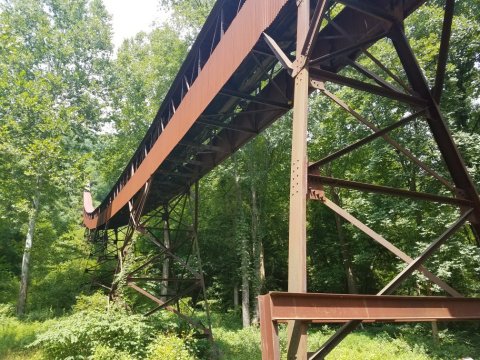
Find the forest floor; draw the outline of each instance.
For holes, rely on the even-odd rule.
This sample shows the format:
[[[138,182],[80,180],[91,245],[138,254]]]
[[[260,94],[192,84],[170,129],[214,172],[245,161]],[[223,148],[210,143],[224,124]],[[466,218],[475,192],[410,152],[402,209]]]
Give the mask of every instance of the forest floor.
[[[11,316],[0,315],[0,359],[15,360],[85,359],[104,360],[111,359],[130,360],[137,359],[190,360],[211,358],[211,349],[209,345],[192,339],[190,334],[181,339],[175,336],[165,335],[162,341],[158,343],[159,332],[156,340],[145,341],[148,331],[141,323],[141,318],[126,316],[107,321],[105,315],[93,316],[81,312],[72,314],[40,321],[28,320],[21,321]],[[347,337],[327,358],[336,360],[351,359],[368,359],[372,360],[399,359],[411,360],[480,358],[480,337],[477,323],[465,324],[441,325],[438,338],[434,340],[431,334],[430,324],[406,325],[367,325]],[[240,315],[233,312],[227,314],[213,313],[213,329],[217,353],[221,359],[244,360],[261,359],[259,328],[254,326],[244,329],[240,327]],[[334,327],[322,325],[309,329],[309,351],[315,350],[335,331]],[[285,353],[286,343],[286,329],[281,325],[280,332],[280,347]],[[117,338],[124,343],[107,340],[100,340],[101,336],[95,335],[98,330],[105,335],[113,331],[111,338]],[[173,321],[168,316],[159,321]],[[129,344],[125,345],[127,337]]]

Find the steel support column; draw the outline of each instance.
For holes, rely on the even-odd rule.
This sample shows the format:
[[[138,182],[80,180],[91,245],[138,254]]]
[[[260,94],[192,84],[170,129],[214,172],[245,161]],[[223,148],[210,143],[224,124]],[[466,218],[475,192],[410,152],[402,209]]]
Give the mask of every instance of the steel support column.
[[[308,111],[309,79],[309,72],[308,67],[303,67],[295,76],[294,97],[291,166],[290,193],[289,228],[288,287],[288,292],[307,292],[306,256],[306,214],[307,188],[307,172],[308,168],[307,153],[307,133]],[[307,345],[306,324],[293,321],[288,324],[288,344],[287,359],[307,360]],[[302,53],[309,29],[310,11],[310,0],[298,0],[296,63],[305,63]]]
[[[167,256],[165,256],[163,261],[162,268],[162,276],[164,280],[162,281],[161,294],[161,299],[164,303],[166,301],[166,297],[168,292],[168,284],[170,264],[170,258]],[[167,251],[170,251],[170,235],[169,218],[169,214],[167,206],[164,206],[164,215],[163,222],[164,230],[163,228],[164,236],[164,245]]]
[[[468,220],[476,228],[479,222],[480,201],[475,188],[439,110],[438,103],[433,97],[405,36],[401,24],[393,21],[389,33],[415,95],[402,93],[384,86],[383,88],[345,77],[313,66],[314,62],[310,62],[311,67],[309,76],[311,86],[320,90],[349,113],[373,129],[374,134],[358,141],[310,166],[309,177],[309,184],[313,191],[324,195],[322,185],[327,184],[365,191],[370,191],[397,196],[404,196],[427,201],[445,203],[459,206],[461,217],[442,234],[416,259],[412,259],[367,227],[339,208],[332,210],[343,212],[345,216],[357,222],[360,228],[373,235],[374,239],[391,250],[409,265],[377,294],[382,296],[393,293],[403,281],[415,270],[419,270],[448,293],[456,298],[461,296],[457,291],[422,267],[422,263]],[[425,113],[430,128],[455,185],[455,188],[446,180],[430,169],[395,141],[391,140],[386,133],[407,123],[409,119],[400,121],[400,123],[388,126],[383,130],[369,124],[365,119],[327,91],[322,81],[332,81],[339,84],[380,96],[386,96],[401,103],[404,102],[411,105],[420,114]],[[320,176],[318,167],[352,151],[381,136],[421,168],[441,182],[454,192],[456,198],[400,189]],[[317,351],[309,356],[309,359],[322,359],[348,334],[364,320],[378,320],[382,317],[368,318],[372,314],[368,312],[367,318],[360,319],[352,315],[344,317],[349,320]],[[282,319],[291,323],[295,320],[295,328],[302,329],[299,314],[302,310],[302,295],[290,304],[288,316]],[[267,339],[272,342],[265,345],[264,350],[270,352],[276,339],[275,326],[265,325],[272,332]],[[439,73],[443,71],[448,43],[444,38],[439,63]],[[262,310],[273,312],[276,307],[271,298],[262,300]],[[356,67],[359,72],[383,85],[382,79],[374,76],[366,70]],[[295,217],[292,213],[301,209],[291,207],[290,222],[304,215],[298,212]],[[447,13],[445,17],[444,33],[450,27],[451,13]],[[295,79],[295,98],[294,111],[297,111],[297,88],[299,84],[298,75]],[[295,154],[292,150],[292,185],[297,175],[293,171]],[[319,318],[318,316],[308,315],[303,324]],[[294,67],[299,63],[298,59],[292,65],[293,75],[301,73]],[[415,312],[414,306],[410,309],[411,303],[407,302],[400,306]],[[437,316],[426,317],[419,321],[437,320]],[[391,313],[402,321],[407,318],[398,313]],[[274,358],[278,355],[275,351],[263,358]],[[463,318],[458,312],[449,314],[454,318]],[[376,307],[365,299],[366,308]],[[292,292],[290,285],[291,278],[289,272],[289,293]],[[289,348],[289,358],[293,358]],[[291,223],[290,229],[296,225]],[[441,76],[437,83],[442,82]]]
[[[191,196],[189,190],[159,208],[144,215],[143,210],[147,200],[152,179],[145,186],[129,203],[130,216],[128,225],[121,228],[101,229],[90,234],[91,242],[101,249],[91,254],[99,257],[98,263],[104,265],[109,258],[118,262],[109,275],[114,277],[110,287],[99,283],[99,285],[108,289],[110,300],[120,301],[119,290],[129,288],[154,302],[155,306],[144,314],[149,315],[163,309],[173,312],[203,335],[213,340],[200,256],[200,252],[197,235],[198,223],[198,185],[195,185],[195,194]],[[205,325],[191,316],[180,312],[179,301],[183,302],[182,308],[189,308],[192,314],[198,299],[204,299],[207,315],[207,324]],[[143,248],[153,247],[148,242],[154,245],[154,255],[147,255],[132,251],[135,243],[140,241],[144,243]],[[192,298],[187,304],[183,299],[187,296]],[[95,268],[86,270],[93,272]],[[188,212],[187,205],[192,212]]]
[[[477,234],[480,234],[480,200],[479,195],[467,170],[464,161],[457,148],[440,110],[438,105],[432,95],[428,86],[427,81],[422,71],[400,24],[396,24],[392,29],[389,36],[392,40],[401,62],[414,91],[418,92],[422,98],[428,102],[428,111],[427,120],[431,131],[460,195],[473,202],[474,210],[471,220],[471,224]],[[479,239],[477,239],[478,246],[480,244]]]

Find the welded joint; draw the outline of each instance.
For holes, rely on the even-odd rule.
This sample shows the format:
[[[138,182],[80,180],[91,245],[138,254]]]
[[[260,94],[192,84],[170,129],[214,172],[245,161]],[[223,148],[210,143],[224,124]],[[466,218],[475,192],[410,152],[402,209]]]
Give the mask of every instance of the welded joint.
[[[324,81],[314,80],[315,79],[310,79],[310,86],[315,89],[322,91],[322,92],[325,91],[325,85]]]
[[[306,67],[308,58],[306,55],[300,54],[297,57],[293,62],[289,58],[276,42],[276,41],[267,34],[263,33],[264,38],[267,44],[277,59],[285,70],[290,74],[292,78],[295,78],[301,70],[302,71]]]
[[[326,200],[325,193],[323,189],[323,186],[322,186],[318,188],[309,188],[308,191],[308,198],[311,200],[315,200],[325,202]]]
[[[307,57],[307,56],[300,54],[293,63],[292,66],[292,70],[291,74],[292,78],[296,78],[297,75],[306,67],[308,58]]]

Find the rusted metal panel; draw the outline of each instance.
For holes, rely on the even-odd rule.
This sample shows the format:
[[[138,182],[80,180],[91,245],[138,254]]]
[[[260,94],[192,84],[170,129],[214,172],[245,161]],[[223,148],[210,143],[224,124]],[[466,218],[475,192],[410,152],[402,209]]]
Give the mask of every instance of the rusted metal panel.
[[[91,217],[87,213],[84,217],[84,224],[91,229],[98,227],[124,207],[128,202],[140,189],[179,142],[228,80],[254,46],[264,31],[273,21],[288,0],[273,0],[267,1],[247,0],[237,15],[185,96],[165,129],[135,172],[113,200],[107,209],[101,214]]]
[[[93,202],[92,198],[91,193],[89,190],[85,190],[83,194],[83,198],[84,210],[86,214],[92,213],[95,209],[94,205],[93,207]]]
[[[466,298],[434,297],[404,296],[389,296],[337,294],[298,293],[272,292],[264,296],[271,299],[271,317],[273,321],[284,320],[302,320],[307,321],[314,320],[328,322],[332,320],[365,320],[393,322],[413,322],[439,320],[449,321],[454,320],[480,320],[480,299]]]
[[[178,85],[175,81],[145,138],[121,177],[101,205],[92,212],[86,212],[84,217],[86,226],[91,229],[108,222],[108,226],[126,225],[128,221],[128,212],[120,204],[125,204],[138,187],[130,185],[130,172],[132,165],[136,175],[146,158],[150,158],[151,148],[164,140],[162,135],[157,139],[163,128],[161,116],[166,103],[171,106],[172,98]],[[277,34],[285,41],[293,42],[295,35],[291,25],[294,20],[294,2],[282,1],[256,1],[250,0],[245,2],[237,16],[231,14],[233,23],[238,23],[241,13],[246,17],[254,15],[250,22],[243,22],[243,26],[236,26],[240,29],[238,37],[224,38],[232,30],[229,26],[217,47],[228,41],[235,41],[230,47],[236,50],[238,41],[242,44],[251,40],[253,29],[266,28],[285,3],[289,3],[288,12],[283,13],[280,24],[275,23]],[[377,19],[350,8],[345,8],[339,16],[334,19],[335,26],[328,24],[320,33],[312,51],[312,56],[321,57],[343,49],[352,45],[337,28],[337,22],[348,33],[356,34],[359,42],[373,36],[377,36],[385,31]],[[254,110],[259,112],[255,119],[255,127],[248,133],[233,133],[227,129],[218,133],[212,141],[225,149],[226,153],[215,153],[206,155],[199,152],[196,156],[197,160],[189,158],[196,164],[201,163],[190,181],[185,181],[185,184],[192,184],[230,155],[259,132],[263,130],[288,110],[274,110],[259,104],[249,104],[247,112]],[[261,91],[263,97],[273,101],[284,98],[292,101],[291,80],[284,72],[280,72],[273,80],[276,86],[271,83]],[[179,73],[182,83],[185,82],[184,72],[187,64],[192,63],[202,47],[201,43],[215,19],[214,15],[224,4],[230,4],[228,8],[237,9],[237,2],[225,0],[216,4],[214,9],[192,50]],[[147,203],[147,209],[153,209],[164,201],[179,194],[186,187],[180,181],[176,180],[163,186],[161,200],[152,195],[152,203]],[[349,53],[338,55],[321,64],[328,70],[337,72],[347,64],[346,58],[354,60],[365,46],[359,45]],[[425,1],[416,0],[403,1],[403,17],[407,16]],[[251,116],[241,112],[231,123],[243,127],[251,122]],[[215,61],[221,73],[233,63],[229,53],[226,58]],[[232,69],[230,75],[235,74],[235,87],[245,83],[246,79],[234,72],[239,69]],[[178,109],[178,96],[174,96],[176,109],[174,117],[179,118]],[[248,65],[250,75],[257,74],[259,69]],[[153,165],[166,166],[167,162],[155,160]],[[156,166],[143,166],[141,170],[152,170]],[[370,0],[375,6],[381,6],[382,2]],[[181,161],[183,155],[176,154],[173,158]],[[191,89],[189,84],[190,89],[186,93],[185,98],[190,97]],[[132,183],[141,182],[138,175]],[[208,84],[208,79],[204,79],[204,84]],[[255,47],[262,45],[260,40]],[[212,55],[219,50],[216,47]],[[166,143],[168,149],[172,144]],[[331,41],[329,37],[336,37]],[[214,100],[218,102],[218,95]],[[187,127],[192,131],[192,126]],[[269,111],[260,113],[266,109]]]
[[[361,321],[374,322],[421,322],[430,321],[475,320],[480,319],[480,299],[436,297],[390,296],[339,294],[298,293],[273,292],[259,297],[260,309],[260,324],[262,336],[262,359],[275,360],[280,359],[278,340],[276,332],[276,323],[294,320],[309,323],[327,323],[343,321],[349,321],[342,328],[347,332],[353,330]],[[309,358],[316,358],[320,353],[321,349]]]
[[[271,312],[271,298],[267,295],[258,297],[260,317],[261,331],[261,336],[262,340],[261,344],[262,352],[262,360],[276,360],[280,359],[279,343],[278,334],[278,326],[272,321]]]

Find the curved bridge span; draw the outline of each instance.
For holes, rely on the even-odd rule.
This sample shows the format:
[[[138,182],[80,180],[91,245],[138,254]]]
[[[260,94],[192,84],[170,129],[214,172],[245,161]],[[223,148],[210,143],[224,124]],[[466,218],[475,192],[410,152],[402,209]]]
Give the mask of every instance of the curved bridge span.
[[[440,110],[455,1],[446,0],[434,85],[429,84],[411,48],[404,30],[404,20],[426,2],[418,0],[218,0],[177,75],[146,135],[110,193],[98,207],[94,208],[90,191],[84,191],[84,222],[100,265],[110,262],[115,263],[101,283],[109,289],[111,300],[116,299],[118,287],[125,285],[148,298],[157,305],[148,314],[167,308],[210,336],[211,328],[180,313],[174,304],[196,290],[206,298],[197,238],[198,180],[287,112],[293,109],[289,234],[288,293],[272,293],[259,297],[262,338],[263,359],[280,359],[277,322],[289,321],[288,358],[307,359],[306,330],[310,322],[344,322],[343,326],[316,352],[308,354],[308,359],[322,359],[347,335],[363,321],[415,321],[480,319],[480,300],[462,298],[462,294],[426,268],[424,263],[451,236],[467,225],[479,245],[480,223],[480,201],[479,196]],[[306,200],[319,201],[406,264],[405,268],[375,296],[316,294],[307,294],[306,249]],[[439,234],[418,257],[412,258],[326,196],[325,187],[342,188],[451,206],[459,216],[447,229],[439,229]],[[385,141],[402,156],[440,184],[441,190],[435,194],[323,176],[322,169],[328,164],[377,139]],[[330,101],[369,129],[369,135],[316,161],[307,162],[307,144],[308,98],[314,92]],[[407,109],[405,117],[381,127],[363,116],[330,90],[329,83],[387,99],[392,103]],[[408,126],[412,121],[426,121],[445,170],[441,174],[389,135],[392,130]],[[418,271],[450,297],[399,297],[391,296],[414,271]],[[151,241],[159,252],[132,267],[125,265],[135,238],[134,232]],[[392,57],[398,59],[401,75],[387,67],[368,50],[372,45],[387,38]],[[190,242],[194,257],[179,248],[186,242]],[[366,58],[376,69],[367,68],[358,61]],[[342,312],[334,307],[340,302],[346,310]],[[185,209],[192,211],[185,220]]]
[[[213,9],[162,104],[151,126],[137,150],[109,194],[97,208],[93,207],[89,192],[85,193],[85,206],[84,223],[90,229],[121,226],[128,223],[128,203],[152,177],[152,186],[146,210],[155,209],[185,190],[192,184],[285,113],[292,107],[293,95],[293,80],[286,70],[278,67],[278,61],[265,40],[263,33],[267,33],[272,39],[279,39],[278,44],[285,53],[293,53],[296,45],[296,5],[294,1],[282,0],[220,0]],[[386,36],[385,22],[379,18],[353,8],[346,7],[333,21],[321,31],[312,47],[312,58],[319,59],[314,66],[335,74],[361,54],[361,50]],[[403,16],[407,16],[424,1],[405,1]],[[344,36],[344,32],[355,35],[354,42]],[[370,1],[373,5],[382,1]]]

